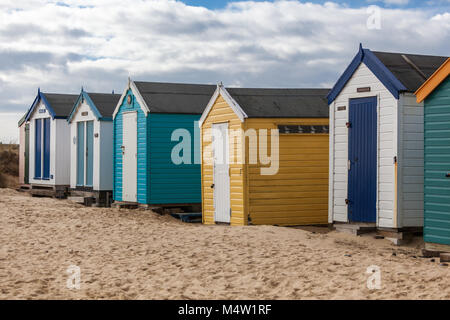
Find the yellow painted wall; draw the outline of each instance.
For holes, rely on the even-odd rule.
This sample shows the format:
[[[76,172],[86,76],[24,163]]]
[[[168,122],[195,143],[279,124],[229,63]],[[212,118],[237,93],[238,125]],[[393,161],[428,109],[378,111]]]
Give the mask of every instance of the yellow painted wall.
[[[252,224],[300,225],[305,224],[328,224],[328,189],[329,149],[328,134],[279,134],[279,172],[275,175],[267,176],[261,175],[260,170],[261,164],[247,164],[248,196],[248,210]],[[246,128],[261,129],[276,129],[278,125],[328,125],[328,119],[303,119],[299,118],[269,119],[252,118],[246,120]]]
[[[211,147],[211,127],[212,123],[221,123],[228,122],[228,129],[233,130],[242,129],[243,124],[221,96],[219,95],[208,116],[202,125],[201,131],[202,161],[202,201],[203,223],[208,224],[214,224],[214,215],[213,192],[211,186],[213,183],[213,175]],[[244,217],[245,215],[244,201],[246,192],[244,177],[244,166],[241,164],[232,164],[235,162],[230,160],[230,180],[231,196],[230,196],[232,216],[231,217],[231,225],[244,225],[246,220]],[[206,163],[209,159],[209,164]],[[230,151],[230,158],[232,154]]]
[[[329,153],[328,134],[280,134],[279,170],[276,175],[264,176],[260,174],[261,164],[248,164],[249,145],[246,143],[246,159],[245,164],[238,164],[230,160],[231,209],[232,209],[231,225],[243,225],[248,224],[248,214],[252,224],[298,225],[305,224],[328,224],[328,159]],[[213,190],[211,186],[213,182],[213,177],[210,130],[212,123],[229,122],[229,129],[276,129],[278,124],[283,125],[328,125],[328,119],[298,119],[294,118],[278,119],[266,119],[256,118],[246,119],[243,124],[223,98],[219,95],[209,114],[201,127],[202,161],[202,196],[203,224],[214,224]],[[268,147],[270,151],[270,137]],[[210,164],[205,164],[208,159]]]

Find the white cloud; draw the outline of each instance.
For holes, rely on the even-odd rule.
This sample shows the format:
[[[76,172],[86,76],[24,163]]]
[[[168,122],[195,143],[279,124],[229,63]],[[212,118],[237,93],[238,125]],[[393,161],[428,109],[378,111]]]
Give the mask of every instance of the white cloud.
[[[367,47],[379,50],[448,55],[450,47],[447,40],[450,36],[450,12],[436,12],[431,9],[382,9],[382,30],[368,30],[366,26],[367,14],[365,8],[355,9],[330,2],[323,5],[295,1],[257,2],[242,2],[230,4],[224,9],[214,11],[199,7],[190,7],[174,0],[132,1],[114,0],[69,0],[64,2],[70,7],[58,5],[53,0],[44,5],[39,1],[4,1],[0,5],[0,112],[24,111],[32,102],[38,86],[48,91],[77,93],[82,85],[88,90],[109,92],[113,89],[120,93],[128,75],[140,80],[212,83],[223,80],[226,85],[289,87],[332,85],[355,53],[360,41]],[[2,128],[4,120],[0,117],[0,137],[10,134]]]
[[[0,143],[19,143],[19,130],[17,125],[19,120],[22,118],[23,114],[19,113],[1,113],[0,118],[1,116],[0,125]]]
[[[405,5],[409,3],[409,0],[383,0],[384,3],[390,5],[394,4],[395,5]]]

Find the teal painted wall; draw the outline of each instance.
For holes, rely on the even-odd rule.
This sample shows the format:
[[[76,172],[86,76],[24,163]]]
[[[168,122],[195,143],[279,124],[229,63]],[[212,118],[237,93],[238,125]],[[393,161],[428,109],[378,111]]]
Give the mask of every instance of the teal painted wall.
[[[137,171],[137,199],[138,203],[148,203],[148,177],[147,173],[148,169],[147,146],[147,126],[148,119],[143,112],[130,89],[126,94],[132,96],[132,102],[129,106],[127,102],[127,97],[124,98],[119,110],[114,120],[114,185],[113,196],[115,201],[122,201],[122,153],[121,149],[123,133],[123,112],[132,111],[137,111],[137,126],[138,130],[137,135]]]
[[[450,245],[450,178],[446,178],[446,174],[450,172],[450,76],[444,82],[440,84],[430,96],[425,101],[425,107],[424,111],[425,119],[425,146],[425,204],[424,202],[425,213],[424,239],[426,242]]]
[[[167,114],[150,113],[146,118],[130,89],[127,94],[132,96],[132,104],[128,105],[125,98],[114,120],[114,201],[122,201],[122,155],[121,151],[123,123],[123,111],[138,111],[138,147],[137,198],[139,203],[146,204],[168,204],[201,203],[201,181],[200,164],[195,164],[194,152],[197,152],[197,158],[200,159],[199,136],[195,135],[194,130],[201,115]],[[174,164],[171,158],[172,150],[180,141],[171,141],[172,134],[175,129],[184,129],[189,131],[191,139],[191,164]]]
[[[162,114],[150,113],[149,151],[148,155],[150,160],[150,182],[149,195],[150,203],[155,204],[201,203],[201,179],[200,164],[195,164],[194,152],[197,152],[198,160],[200,156],[199,144],[201,138],[193,133],[196,125],[198,129],[198,121],[201,115],[169,114]],[[171,156],[173,147],[180,143],[181,139],[176,141],[171,141],[172,133],[177,129],[186,129],[190,134],[191,153],[190,158],[191,164],[181,164],[177,165],[172,162]],[[197,151],[195,149],[195,137],[197,140]]]

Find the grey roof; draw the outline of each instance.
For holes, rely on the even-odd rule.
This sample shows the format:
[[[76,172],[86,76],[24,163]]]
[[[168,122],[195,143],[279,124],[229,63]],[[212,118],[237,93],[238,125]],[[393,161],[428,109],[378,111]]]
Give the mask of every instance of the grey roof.
[[[78,95],[61,94],[43,93],[41,92],[45,97],[54,112],[54,116],[60,118],[67,118],[70,114],[74,105],[78,98]]]
[[[329,114],[329,108],[326,96],[331,89],[262,89],[256,88],[252,89],[242,88],[227,88],[228,92],[241,107],[249,118],[282,118],[286,117],[311,118],[328,118]]]
[[[439,68],[447,59],[447,57],[410,54],[394,53],[380,52],[372,51],[376,56],[392,73],[407,89],[407,91],[414,92]]]
[[[112,118],[112,116],[121,96],[122,95],[116,94],[93,93],[87,93],[88,95],[89,96],[102,117],[107,118]]]
[[[27,111],[18,122],[18,127],[20,127],[25,121],[27,117],[28,113],[28,111]]]
[[[171,113],[194,114],[202,114],[216,88],[216,85],[185,84],[147,82],[134,81],[135,84],[150,110],[152,113]]]

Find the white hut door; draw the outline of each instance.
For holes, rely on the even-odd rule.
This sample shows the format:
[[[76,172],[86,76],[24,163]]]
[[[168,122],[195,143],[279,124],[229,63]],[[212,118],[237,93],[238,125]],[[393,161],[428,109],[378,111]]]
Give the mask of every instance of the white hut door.
[[[123,113],[123,142],[121,147],[123,160],[123,170],[122,174],[123,184],[123,190],[122,201],[137,202],[137,112]]]
[[[229,164],[229,150],[228,127],[228,123],[212,124],[212,139],[213,165],[213,178],[214,198],[215,222],[230,223],[231,214],[230,207],[230,187]]]

